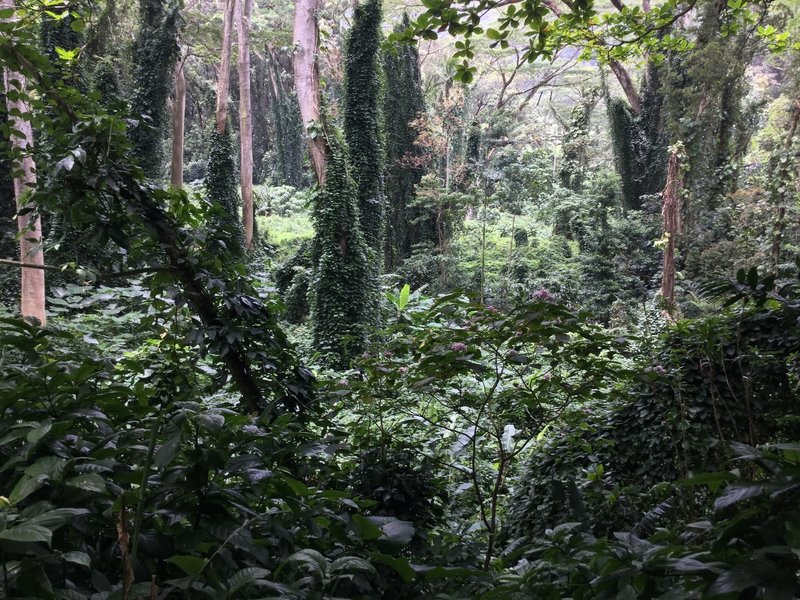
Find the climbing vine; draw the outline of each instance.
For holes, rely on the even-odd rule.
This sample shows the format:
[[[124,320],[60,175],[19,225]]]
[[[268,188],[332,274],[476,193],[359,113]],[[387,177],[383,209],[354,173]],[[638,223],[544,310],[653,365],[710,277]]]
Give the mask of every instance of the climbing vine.
[[[134,154],[148,177],[155,178],[160,176],[164,164],[162,142],[169,123],[167,101],[172,91],[173,73],[178,56],[177,33],[181,22],[178,2],[171,0],[140,0],[139,18],[140,26],[133,48],[134,69],[131,111],[134,115],[141,115],[142,119],[130,132]]]

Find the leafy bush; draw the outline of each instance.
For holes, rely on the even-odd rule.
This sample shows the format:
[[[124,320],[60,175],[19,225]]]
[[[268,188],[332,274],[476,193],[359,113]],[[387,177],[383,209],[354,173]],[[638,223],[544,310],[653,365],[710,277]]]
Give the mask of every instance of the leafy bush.
[[[705,518],[669,529],[661,528],[648,538],[629,532],[621,532],[603,540],[586,533],[578,523],[566,523],[549,530],[534,544],[515,554],[518,560],[514,572],[500,579],[501,584],[482,597],[594,598],[791,598],[800,594],[800,561],[796,555],[800,543],[800,503],[800,444],[777,444],[760,450],[744,445],[733,445],[742,469],[701,475],[684,483],[688,487],[708,485],[715,490],[727,481],[726,486],[715,500],[713,513]],[[752,478],[743,476],[744,471],[752,473]]]
[[[259,214],[287,217],[294,215],[306,209],[310,204],[312,197],[312,192],[309,190],[303,190],[297,189],[289,185],[282,185],[278,186],[256,186],[253,193],[258,197],[257,206]]]
[[[539,535],[547,528],[567,520],[581,521],[598,536],[633,524],[651,504],[665,499],[663,482],[675,482],[694,473],[719,467],[726,458],[721,450],[728,439],[747,443],[791,440],[800,435],[797,417],[800,344],[800,303],[787,288],[785,297],[773,292],[774,280],[759,283],[757,275],[750,282],[737,284],[740,293],[774,294],[767,306],[746,307],[702,319],[682,321],[665,332],[649,363],[641,366],[638,384],[628,385],[626,401],[573,422],[555,432],[531,454],[517,487],[512,505],[509,532],[512,536]],[[588,493],[577,511],[574,500],[579,489]]]
[[[15,320],[0,320],[3,368],[0,377],[0,452],[5,457],[0,479],[0,549],[5,593],[13,597],[103,598],[163,594],[178,598],[262,597],[265,592],[288,598],[305,598],[324,593],[381,596],[381,578],[365,557],[376,550],[387,560],[407,543],[414,530],[389,517],[374,521],[353,514],[346,506],[356,507],[343,492],[319,490],[308,483],[330,468],[315,438],[290,415],[271,420],[239,414],[224,403],[204,404],[194,398],[210,382],[191,367],[191,359],[169,331],[145,354],[132,355],[116,364],[97,355],[65,332],[39,330]]]

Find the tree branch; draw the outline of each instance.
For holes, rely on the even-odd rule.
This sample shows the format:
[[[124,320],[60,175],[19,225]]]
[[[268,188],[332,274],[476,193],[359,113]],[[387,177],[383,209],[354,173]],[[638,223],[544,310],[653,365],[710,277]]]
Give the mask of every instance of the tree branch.
[[[136,275],[163,272],[174,272],[174,268],[167,266],[156,266],[116,272],[98,273],[95,275],[94,280],[99,281],[110,279],[129,277]],[[0,265],[3,265],[16,268],[28,268],[60,273],[69,272],[75,272],[74,268],[67,266],[41,265],[23,262],[7,259],[0,259]]]

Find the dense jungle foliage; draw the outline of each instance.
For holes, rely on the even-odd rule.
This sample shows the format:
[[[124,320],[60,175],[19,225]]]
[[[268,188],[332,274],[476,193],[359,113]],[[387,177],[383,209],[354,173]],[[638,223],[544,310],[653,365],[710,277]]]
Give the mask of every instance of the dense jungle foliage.
[[[643,0],[454,1],[220,0],[0,0],[0,215],[0,598],[69,600],[202,599],[786,599],[800,598],[800,6],[796,0]],[[301,55],[313,39],[311,70]]]

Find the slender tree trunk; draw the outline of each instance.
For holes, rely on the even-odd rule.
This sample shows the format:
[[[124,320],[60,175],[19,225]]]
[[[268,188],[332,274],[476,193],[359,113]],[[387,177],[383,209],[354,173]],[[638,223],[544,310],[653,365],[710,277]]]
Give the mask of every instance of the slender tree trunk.
[[[186,97],[186,85],[184,69],[184,60],[180,60],[176,67],[175,80],[175,96],[172,109],[172,130],[171,181],[172,186],[178,189],[182,188],[183,182],[184,160],[184,143],[185,121]]]
[[[223,36],[219,71],[217,83],[216,114],[216,131],[221,134],[225,132],[227,120],[230,77],[231,51],[232,30],[236,8],[237,0],[224,0],[224,7]]]
[[[252,13],[252,0],[240,0],[239,4],[237,29],[238,39],[238,70],[240,103],[239,107],[240,123],[240,176],[243,211],[244,239],[244,247],[247,252],[251,252],[254,247],[253,169],[252,132],[250,55],[250,24]]]
[[[307,136],[310,157],[319,185],[324,185],[325,177],[325,168],[328,150],[323,131],[321,131],[320,96],[320,81],[318,65],[316,60],[319,44],[319,33],[316,15],[322,4],[322,0],[296,0],[294,22],[294,79],[302,119]]]
[[[641,99],[627,71],[622,64],[615,60],[611,60],[610,65],[611,69],[623,89],[632,110],[637,115],[641,114]]]
[[[773,239],[771,249],[771,257],[774,268],[776,272],[780,263],[780,258],[787,200],[787,195],[786,190],[789,183],[785,175],[789,175],[790,169],[785,169],[778,165],[777,174],[779,181],[776,183],[779,189],[777,201],[778,205],[778,211],[774,228]],[[796,100],[794,110],[791,119],[788,133],[784,143],[784,152],[788,152],[791,148],[800,118],[800,100]]]
[[[667,180],[663,195],[663,206],[662,210],[663,230],[666,243],[664,250],[662,274],[661,294],[664,304],[664,314],[670,320],[674,320],[675,304],[674,298],[675,276],[676,272],[674,258],[676,240],[681,231],[680,212],[680,195],[683,185],[680,169],[679,149],[672,149],[669,158]]]
[[[10,141],[14,154],[14,167],[17,173],[13,180],[13,184],[17,211],[28,208],[26,197],[36,186],[36,166],[31,154],[33,147],[33,136],[31,122],[19,116],[31,114],[31,108],[26,98],[11,99],[15,92],[24,92],[26,88],[26,78],[20,73],[4,69],[4,86],[10,130]],[[42,326],[46,325],[45,304],[45,273],[44,269],[24,268],[21,271],[21,313],[23,317],[37,320]],[[16,217],[20,234],[20,261],[44,266],[44,257],[41,246],[42,234],[40,218],[33,212]],[[14,0],[0,0],[0,8],[7,9],[15,8]]]

